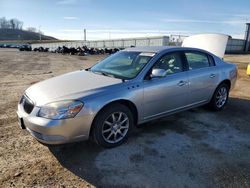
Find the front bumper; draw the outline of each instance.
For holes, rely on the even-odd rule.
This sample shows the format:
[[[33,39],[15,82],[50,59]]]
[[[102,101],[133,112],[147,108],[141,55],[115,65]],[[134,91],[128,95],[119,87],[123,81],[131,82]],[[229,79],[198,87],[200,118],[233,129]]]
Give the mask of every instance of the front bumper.
[[[26,129],[31,135],[39,141],[45,144],[50,144],[52,145],[57,144],[61,144],[79,141],[83,140],[87,140],[89,138],[89,134],[93,118],[93,115],[90,114],[82,109],[76,117],[67,119],[59,120],[53,120],[40,117],[36,116],[40,108],[35,107],[29,115],[24,110],[22,105],[18,103],[17,117],[18,115],[19,125],[22,129]]]

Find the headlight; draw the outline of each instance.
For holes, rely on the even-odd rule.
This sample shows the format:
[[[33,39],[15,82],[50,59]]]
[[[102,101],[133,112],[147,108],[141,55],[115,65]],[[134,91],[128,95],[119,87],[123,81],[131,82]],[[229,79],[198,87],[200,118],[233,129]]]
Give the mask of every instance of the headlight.
[[[42,106],[38,113],[38,116],[50,119],[54,119],[54,120],[71,118],[75,117],[80,111],[82,108],[84,104],[80,101],[75,101],[69,100],[67,101],[60,101],[47,104],[44,106]]]

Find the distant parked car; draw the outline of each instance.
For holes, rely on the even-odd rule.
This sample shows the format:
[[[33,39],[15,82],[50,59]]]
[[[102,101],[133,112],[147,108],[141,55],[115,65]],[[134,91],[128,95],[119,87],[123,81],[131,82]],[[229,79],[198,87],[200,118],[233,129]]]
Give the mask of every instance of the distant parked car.
[[[30,45],[23,45],[19,47],[19,51],[31,51],[32,49]]]
[[[225,62],[220,58],[213,54],[204,50],[194,48],[182,47],[166,47],[135,47],[123,50],[112,55],[90,68],[70,73],[49,79],[36,84],[30,87],[26,90],[19,103],[17,112],[20,125],[23,129],[27,129],[36,139],[43,143],[50,144],[60,144],[92,138],[96,142],[102,146],[107,147],[111,147],[118,146],[126,140],[130,131],[134,125],[139,124],[171,114],[206,104],[210,105],[213,110],[222,110],[228,101],[229,90],[233,88],[236,80],[237,72],[236,66]]]
[[[43,52],[48,52],[49,50],[49,48],[40,47],[38,48],[34,48],[33,52],[34,51]]]
[[[5,44],[4,43],[3,48],[10,48],[12,46],[9,44]]]

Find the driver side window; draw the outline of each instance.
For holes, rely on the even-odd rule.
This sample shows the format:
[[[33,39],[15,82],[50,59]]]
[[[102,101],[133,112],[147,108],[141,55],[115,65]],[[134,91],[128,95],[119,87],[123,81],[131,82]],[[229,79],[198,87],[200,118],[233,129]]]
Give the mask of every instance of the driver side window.
[[[157,63],[154,65],[153,69],[164,69],[165,71],[165,75],[176,74],[174,73],[182,72],[183,70],[182,62],[179,53],[168,53],[159,59]]]

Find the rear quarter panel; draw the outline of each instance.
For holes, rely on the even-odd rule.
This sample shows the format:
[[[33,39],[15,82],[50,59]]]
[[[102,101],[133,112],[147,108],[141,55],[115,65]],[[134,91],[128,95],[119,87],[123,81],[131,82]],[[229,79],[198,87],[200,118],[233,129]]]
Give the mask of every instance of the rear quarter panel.
[[[221,59],[217,57],[215,58],[216,68],[217,66],[220,74],[219,77],[219,82],[218,84],[225,80],[230,80],[231,84],[230,90],[232,90],[234,87],[236,83],[237,77],[237,66],[234,64],[226,62]]]

